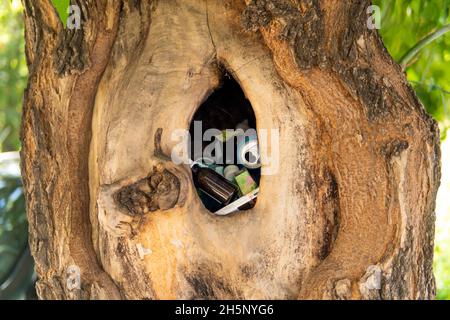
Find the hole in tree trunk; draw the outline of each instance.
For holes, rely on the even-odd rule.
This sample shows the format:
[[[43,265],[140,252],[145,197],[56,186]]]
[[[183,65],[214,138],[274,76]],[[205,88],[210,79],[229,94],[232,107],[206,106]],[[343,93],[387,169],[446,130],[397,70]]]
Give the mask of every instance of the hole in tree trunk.
[[[190,127],[190,156],[194,163],[192,167],[194,183],[200,198],[207,209],[218,215],[226,215],[233,212],[250,209],[255,206],[258,192],[261,172],[256,127],[256,118],[252,107],[238,83],[226,73],[221,84],[196,111],[192,119]]]

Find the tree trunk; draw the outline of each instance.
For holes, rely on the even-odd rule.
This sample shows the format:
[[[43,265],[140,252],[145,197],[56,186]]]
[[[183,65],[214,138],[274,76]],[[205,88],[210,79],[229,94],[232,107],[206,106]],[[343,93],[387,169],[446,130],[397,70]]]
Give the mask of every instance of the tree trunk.
[[[82,11],[81,30],[64,28],[49,0],[25,0],[26,48],[30,77],[25,96],[22,131],[22,166],[30,229],[30,244],[39,277],[36,290],[42,299],[188,299],[193,298],[232,299],[433,299],[435,287],[432,271],[435,199],[440,177],[439,133],[437,125],[425,112],[398,65],[389,56],[376,31],[366,27],[368,1],[286,0],[73,1]],[[262,176],[257,204],[253,209],[225,217],[214,216],[204,208],[195,191],[189,167],[172,163],[168,158],[175,144],[170,137],[174,129],[188,128],[194,111],[220,84],[224,68],[237,80],[255,111],[258,128],[280,129],[279,174]],[[143,179],[150,179],[159,191],[152,195],[153,210],[137,210],[135,198]],[[73,270],[80,272],[81,286],[73,285]]]

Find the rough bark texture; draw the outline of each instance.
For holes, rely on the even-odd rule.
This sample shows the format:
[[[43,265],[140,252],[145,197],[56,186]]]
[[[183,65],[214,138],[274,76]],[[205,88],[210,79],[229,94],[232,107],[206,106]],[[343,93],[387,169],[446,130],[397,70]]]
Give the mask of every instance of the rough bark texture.
[[[37,287],[40,298],[133,298],[137,299],[216,298],[387,299],[433,299],[435,288],[432,270],[435,198],[439,182],[439,135],[437,125],[424,111],[401,70],[386,51],[376,31],[366,28],[368,1],[296,0],[71,1],[81,6],[83,14],[82,30],[65,30],[49,0],[25,0],[26,48],[31,77],[25,95],[22,134],[22,165],[30,226],[30,243],[39,277]],[[187,128],[194,111],[219,84],[224,67],[237,80],[254,108],[259,128],[280,128],[280,173],[262,177],[257,205],[251,210],[226,217],[214,217],[202,206],[193,186],[190,170],[167,159],[175,142],[169,138],[173,129]],[[67,287],[67,269],[73,264],[81,269],[81,289]]]

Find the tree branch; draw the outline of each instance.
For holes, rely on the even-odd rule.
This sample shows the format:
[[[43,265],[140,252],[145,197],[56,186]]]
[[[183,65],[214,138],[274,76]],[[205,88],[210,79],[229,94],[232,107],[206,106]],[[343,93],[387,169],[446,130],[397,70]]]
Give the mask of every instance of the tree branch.
[[[415,57],[417,53],[430,43],[442,36],[447,32],[450,31],[450,24],[446,25],[440,29],[428,35],[422,39],[418,42],[400,59],[399,64],[403,67],[401,68],[405,69],[407,65],[411,60],[411,59]]]

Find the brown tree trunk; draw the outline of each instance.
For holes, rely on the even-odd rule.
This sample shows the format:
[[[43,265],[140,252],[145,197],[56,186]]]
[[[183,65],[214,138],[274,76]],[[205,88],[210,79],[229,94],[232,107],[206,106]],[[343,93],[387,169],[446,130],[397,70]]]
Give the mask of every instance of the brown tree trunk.
[[[425,112],[398,65],[389,56],[376,31],[366,28],[368,1],[296,0],[71,1],[79,6],[83,15],[81,30],[65,30],[49,0],[24,0],[29,83],[25,96],[22,131],[22,165],[30,228],[30,243],[39,277],[37,286],[39,297],[69,299],[96,298],[175,299],[179,298],[432,299],[436,290],[432,271],[435,197],[439,183],[439,135],[437,125]],[[189,168],[167,161],[174,143],[170,138],[173,129],[188,128],[192,115],[206,97],[219,86],[224,67],[236,79],[253,106],[259,128],[280,130],[280,167],[277,175],[262,176],[256,208],[221,218],[208,212],[197,197]],[[155,208],[133,215],[134,194],[145,177],[168,188],[154,194]],[[80,270],[81,286],[70,285],[73,268]],[[117,200],[120,189],[128,192]]]

